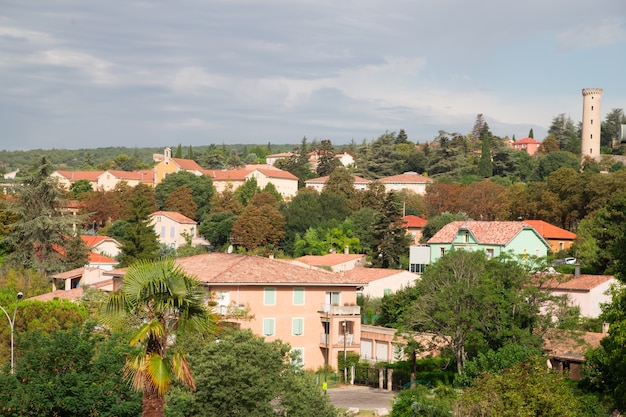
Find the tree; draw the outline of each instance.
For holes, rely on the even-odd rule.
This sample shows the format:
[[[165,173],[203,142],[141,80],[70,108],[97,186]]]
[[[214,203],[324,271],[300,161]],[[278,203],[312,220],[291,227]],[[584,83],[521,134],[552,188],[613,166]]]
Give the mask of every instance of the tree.
[[[534,138],[534,133],[532,127],[529,131],[528,136],[530,138]]]
[[[121,241],[120,253],[119,258],[120,262],[120,266],[128,266],[139,260],[150,260],[155,259],[158,255],[159,243],[158,245],[157,236],[150,222],[150,215],[155,211],[154,202],[147,195],[150,190],[147,186],[140,184],[135,187],[135,191],[134,195],[130,201],[131,205],[131,214],[126,220],[126,225],[123,231],[124,235]]]
[[[576,141],[579,137],[575,127],[574,123],[570,117],[563,114],[559,114],[553,118],[552,123],[548,131],[548,135],[554,135],[558,143],[561,150],[565,150],[565,149],[570,141]]]
[[[160,210],[165,207],[168,196],[180,186],[185,186],[190,189],[193,200],[198,207],[197,211],[192,218],[201,221],[204,215],[209,212],[211,200],[215,191],[211,178],[207,175],[198,176],[186,171],[181,171],[166,176],[161,183],[156,186],[154,191],[157,205]]]
[[[233,188],[232,184],[228,184],[224,190],[220,193],[216,193],[213,197],[211,204],[211,213],[217,213],[227,211],[229,211],[236,215],[240,214],[243,210],[243,206],[240,201],[236,197]]]
[[[411,239],[403,225],[401,203],[397,201],[393,192],[389,192],[385,200],[382,215],[374,226],[374,240],[375,250],[372,254],[372,264],[376,267],[401,269],[400,258],[403,254],[407,253]]]
[[[88,180],[84,179],[83,179],[72,183],[70,186],[70,190],[74,198],[77,198],[80,194],[87,193],[91,193],[93,190],[91,184]]]
[[[335,417],[337,413],[319,387],[315,385],[313,378],[298,366],[298,358],[290,352],[290,346],[280,341],[269,342],[247,330],[234,330],[221,336],[219,342],[206,345],[192,363],[192,368],[197,377],[197,390],[191,400],[186,414],[201,417],[215,417],[241,415],[256,417],[275,415],[280,410],[279,415],[293,417],[307,417],[312,416]]]
[[[17,359],[16,374],[0,373],[0,415],[5,416],[19,415],[36,417],[45,415],[123,417],[137,416],[141,409],[141,398],[123,381],[122,368],[125,355],[132,351],[117,336],[107,337],[95,331],[91,323],[83,328],[76,326],[67,330],[59,330],[48,333],[41,331],[20,332],[20,354]]]
[[[498,349],[506,344],[512,343],[530,345],[538,342],[532,331],[539,313],[539,301],[531,303],[527,301],[531,296],[540,298],[536,288],[525,285],[530,281],[528,275],[521,265],[505,256],[487,260],[483,252],[453,251],[447,253],[427,269],[416,284],[416,291],[420,296],[412,305],[405,318],[407,328],[433,332],[448,342],[455,359],[458,374],[462,374],[467,355],[474,356],[479,352],[490,349]]]
[[[607,415],[611,411],[599,403],[595,398],[583,395],[580,391],[570,384],[565,375],[559,372],[546,370],[544,357],[539,357],[534,360],[528,360],[514,365],[500,374],[488,373],[474,382],[474,386],[464,391],[455,405],[455,415],[461,415],[471,417],[507,417],[530,416],[560,417],[565,416],[598,416]]]
[[[486,122],[481,130],[480,138],[482,143],[481,155],[478,166],[479,174],[484,178],[490,178],[493,174],[493,169],[491,152],[492,146],[491,144],[492,140],[492,135]]]
[[[472,130],[472,134],[473,138],[480,138],[481,134],[483,130],[483,126],[486,124],[483,114],[477,114],[476,120]]]
[[[31,174],[25,177],[22,184],[16,187],[16,198],[7,202],[7,211],[17,219],[11,226],[11,231],[5,238],[3,242],[8,245],[11,251],[8,260],[10,265],[18,267],[35,268],[44,274],[48,274],[60,271],[63,267],[61,252],[64,250],[75,223],[82,223],[82,219],[77,216],[66,215],[62,210],[66,205],[66,201],[63,196],[63,192],[54,178],[49,176],[53,170],[52,166],[44,156]]]
[[[337,167],[330,175],[324,186],[324,191],[332,191],[343,196],[351,201],[356,191],[354,187],[354,178],[350,172],[345,167]]]
[[[551,152],[540,158],[538,164],[535,176],[537,180],[544,180],[551,173],[562,167],[567,167],[575,169],[578,169],[580,165],[580,160],[571,153],[562,151],[555,152]]]
[[[189,218],[194,219],[197,213],[197,209],[198,207],[193,198],[191,190],[186,185],[181,185],[169,194],[166,200],[164,209],[167,211],[173,211],[178,212]]]
[[[334,171],[337,166],[341,165],[340,161],[335,157],[334,149],[330,140],[322,140],[319,149],[315,150],[318,156],[318,163],[316,169],[317,174],[321,177],[330,175]]]
[[[138,352],[126,359],[125,372],[135,389],[143,392],[142,416],[164,416],[165,395],[174,379],[195,390],[195,383],[184,353],[180,347],[180,336],[184,337],[186,332],[208,334],[213,331],[214,318],[204,305],[203,299],[204,293],[198,280],[184,272],[172,259],[159,261],[151,261],[141,260],[131,266],[124,277],[121,292],[111,295],[103,307],[101,319],[106,324],[115,329],[133,327],[133,333],[129,342],[131,346],[138,346]]]
[[[79,198],[82,207],[80,213],[86,217],[84,228],[92,228],[95,233],[97,228],[106,226],[110,222],[114,222],[120,218],[121,207],[115,191],[107,191],[100,190],[86,194],[82,194]]]
[[[399,133],[398,134],[395,139],[395,143],[396,145],[403,144],[410,144],[410,142],[406,133],[404,129],[400,129]]]
[[[238,187],[234,192],[235,196],[240,203],[245,207],[255,195],[261,192],[260,188],[255,177],[251,177],[246,179],[245,183]]]
[[[200,234],[206,238],[210,243],[216,247],[224,246],[228,242],[232,229],[234,223],[239,217],[228,211],[218,212],[209,215],[200,225],[198,229]]]
[[[64,269],[69,270],[82,267],[89,264],[89,257],[90,251],[83,240],[79,235],[73,235],[68,238],[65,248],[65,255],[63,259]]]
[[[273,246],[277,246],[285,236],[285,220],[283,216],[276,207],[277,203],[273,196],[267,193],[261,193],[254,197],[242,213],[233,224],[232,231],[233,243],[241,246],[248,250],[252,250],[263,247]],[[255,205],[255,199],[259,201]]]
[[[616,108],[610,111],[605,117],[605,119],[602,123],[601,130],[601,146],[607,147],[611,147],[614,139],[619,139],[620,125],[626,124],[626,117],[623,110],[624,109]]]

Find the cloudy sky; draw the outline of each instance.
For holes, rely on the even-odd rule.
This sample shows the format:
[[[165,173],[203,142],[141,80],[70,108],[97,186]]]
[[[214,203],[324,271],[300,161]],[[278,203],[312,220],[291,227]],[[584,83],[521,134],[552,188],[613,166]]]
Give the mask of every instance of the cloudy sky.
[[[0,149],[11,150],[121,146],[138,147],[251,143],[299,143],[301,139],[331,139],[335,145],[374,139],[386,131],[405,130],[413,142],[431,141],[440,131],[470,133],[478,113],[483,113],[494,135],[522,138],[533,128],[536,139],[542,140],[554,116],[564,113],[578,123],[582,114],[582,87],[603,88],[602,118],[613,108],[626,108],[626,2],[622,0],[435,0],[180,0],[176,1],[106,0],[1,0],[0,5]]]

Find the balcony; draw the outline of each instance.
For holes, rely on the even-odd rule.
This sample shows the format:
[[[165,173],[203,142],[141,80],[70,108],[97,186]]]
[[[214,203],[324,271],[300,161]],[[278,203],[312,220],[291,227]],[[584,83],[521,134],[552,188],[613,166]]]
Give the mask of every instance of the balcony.
[[[336,340],[332,340],[329,334],[321,333],[320,336],[320,344],[323,345],[329,344],[330,345],[344,345],[344,334],[339,334]],[[349,333],[345,335],[345,345],[350,346],[354,344],[354,335]]]
[[[356,305],[348,306],[343,306],[328,304],[321,304],[320,313],[330,315],[348,315],[353,316],[360,315],[360,306]]]
[[[223,316],[232,317],[241,317],[247,315],[247,307],[242,305],[230,305],[226,306],[218,305],[213,307],[214,312],[219,315]]]

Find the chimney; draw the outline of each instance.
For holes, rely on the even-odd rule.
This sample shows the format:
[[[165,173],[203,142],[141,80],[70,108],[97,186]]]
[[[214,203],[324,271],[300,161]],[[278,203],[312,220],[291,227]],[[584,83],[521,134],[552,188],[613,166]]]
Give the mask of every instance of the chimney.
[[[344,255],[349,255],[349,247],[347,244],[344,248]]]
[[[574,277],[576,278],[580,277],[581,274],[580,269],[580,264],[578,262],[575,264]]]
[[[274,254],[272,253],[269,254],[269,258],[270,260],[274,259]]]
[[[602,332],[603,334],[607,334],[609,329],[609,323],[605,322],[603,322],[602,325]]]

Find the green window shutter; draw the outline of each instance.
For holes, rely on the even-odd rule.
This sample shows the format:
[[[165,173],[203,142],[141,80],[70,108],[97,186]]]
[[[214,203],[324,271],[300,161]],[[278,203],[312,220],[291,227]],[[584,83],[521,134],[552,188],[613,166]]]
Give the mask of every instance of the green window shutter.
[[[265,288],[264,293],[264,304],[267,305],[275,305],[276,303],[276,289],[274,288]]]
[[[305,292],[304,288],[294,288],[293,293],[293,304],[296,305],[303,305],[305,304],[304,295],[305,297]]]

